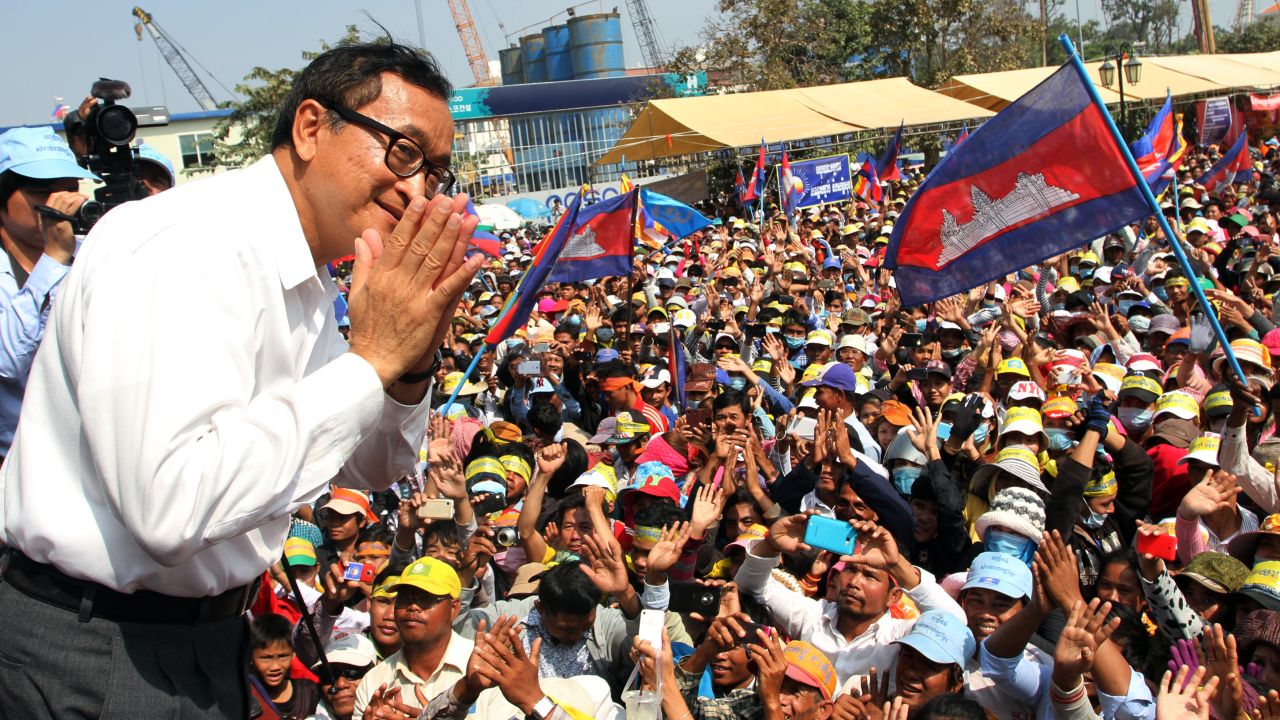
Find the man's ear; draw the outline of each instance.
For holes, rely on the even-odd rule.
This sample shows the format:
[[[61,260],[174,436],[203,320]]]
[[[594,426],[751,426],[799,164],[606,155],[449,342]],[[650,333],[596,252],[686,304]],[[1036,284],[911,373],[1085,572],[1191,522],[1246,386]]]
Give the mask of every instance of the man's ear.
[[[308,99],[301,102],[295,112],[292,130],[292,141],[294,151],[302,161],[309,162],[315,157],[320,134],[325,131],[327,110],[317,101],[313,99]]]
[[[819,703],[815,709],[815,716],[816,720],[827,720],[832,716],[834,709],[834,703],[830,700],[824,700]]]

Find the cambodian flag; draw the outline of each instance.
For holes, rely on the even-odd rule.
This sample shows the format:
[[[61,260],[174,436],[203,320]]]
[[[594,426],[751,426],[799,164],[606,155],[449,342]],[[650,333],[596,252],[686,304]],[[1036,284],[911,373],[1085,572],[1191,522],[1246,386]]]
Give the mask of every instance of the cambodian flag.
[[[864,200],[878,204],[883,201],[883,189],[879,183],[875,167],[870,160],[866,160],[858,172],[853,185],[853,192]]]
[[[763,198],[766,179],[765,166],[766,147],[763,137],[761,143],[756,165],[752,172],[748,186],[748,196],[744,199],[751,200],[757,200]]]
[[[1232,183],[1248,182],[1252,173],[1252,166],[1247,138],[1247,132],[1242,130],[1238,135],[1230,148],[1209,171],[1196,180],[1197,184],[1201,185],[1214,194],[1221,194],[1230,187]]]
[[[736,172],[735,183],[735,188],[738,199],[740,205],[744,205],[753,198],[750,194],[750,191],[744,179],[739,167]]]
[[[1072,64],[1067,64],[975,131],[963,144],[945,156],[913,195],[895,224],[886,255],[886,266],[896,269],[895,278],[903,306],[919,305],[966,290],[1069,250],[1151,213],[1142,188],[1130,170],[1124,149],[1113,138],[1109,116],[1092,98],[1085,80]]]
[[[501,242],[498,237],[488,230],[482,230],[478,229],[472,234],[471,246],[488,255],[495,258],[501,258]],[[466,214],[479,217],[470,198],[468,198]]]
[[[887,182],[902,179],[901,173],[897,162],[900,149],[900,144],[904,126],[904,120],[894,135],[877,165],[877,174],[880,180]]]
[[[687,402],[684,391],[687,374],[687,366],[684,352],[682,332],[672,324],[671,335],[667,356],[668,371],[671,377],[671,395],[675,400],[681,410],[685,409]]]
[[[563,214],[551,232],[534,248],[532,262],[486,336],[485,341],[489,346],[494,346],[512,335],[527,323],[530,314],[538,300],[538,296],[566,246],[572,229],[578,220],[581,198],[580,193]]]
[[[1186,142],[1181,136],[1181,126],[1178,118],[1174,115],[1170,96],[1166,96],[1166,100],[1149,124],[1145,133],[1130,145],[1131,151],[1143,175],[1154,194],[1159,195],[1171,183],[1186,147]]]
[[[779,171],[780,197],[783,210],[789,222],[794,224],[793,216],[800,197],[800,190],[796,185],[796,179],[791,170],[788,155],[784,150],[782,157]]]
[[[961,143],[968,138],[969,134],[969,130],[967,124],[963,126],[961,134],[955,140],[952,145],[953,148]]]
[[[640,188],[634,188],[631,193],[621,194],[601,201],[580,210],[571,231],[558,255],[558,260],[547,278],[548,282],[578,282],[609,276],[625,276],[631,274],[634,264],[633,231]]]

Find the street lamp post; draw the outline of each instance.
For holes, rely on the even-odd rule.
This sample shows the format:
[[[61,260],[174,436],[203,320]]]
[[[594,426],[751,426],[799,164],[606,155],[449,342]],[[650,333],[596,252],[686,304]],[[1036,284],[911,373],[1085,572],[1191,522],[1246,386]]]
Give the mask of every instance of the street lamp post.
[[[1120,128],[1123,135],[1127,136],[1128,127],[1126,109],[1125,82],[1135,85],[1140,82],[1142,73],[1142,63],[1131,53],[1133,48],[1129,47],[1104,56],[1104,61],[1098,70],[1100,80],[1103,86],[1110,87],[1117,79],[1120,98]],[[1119,65],[1120,72],[1116,72]]]

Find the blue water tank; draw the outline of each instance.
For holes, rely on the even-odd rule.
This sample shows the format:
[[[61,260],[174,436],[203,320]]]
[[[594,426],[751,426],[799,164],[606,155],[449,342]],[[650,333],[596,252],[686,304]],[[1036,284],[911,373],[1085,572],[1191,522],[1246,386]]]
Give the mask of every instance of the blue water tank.
[[[522,51],[522,57],[524,81],[528,83],[546,82],[548,79],[545,61],[545,41],[543,35],[539,33],[521,37],[519,41]]]
[[[573,17],[567,22],[570,38],[574,79],[588,79],[625,76],[620,14],[615,12]]]
[[[522,49],[517,44],[499,51],[499,55],[503,85],[516,85],[524,83]]]
[[[558,25],[542,29],[542,35],[545,41],[544,50],[544,56],[548,80],[553,81],[571,80],[574,76],[574,71],[572,57],[570,50],[570,33],[567,25]]]

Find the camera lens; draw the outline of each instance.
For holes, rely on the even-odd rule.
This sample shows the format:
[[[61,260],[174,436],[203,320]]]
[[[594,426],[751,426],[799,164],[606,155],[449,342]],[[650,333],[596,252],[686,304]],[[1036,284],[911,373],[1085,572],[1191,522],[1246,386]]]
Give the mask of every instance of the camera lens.
[[[133,139],[137,126],[137,118],[129,108],[122,105],[105,105],[96,114],[96,123],[99,134],[111,144],[120,146],[129,144]]]

